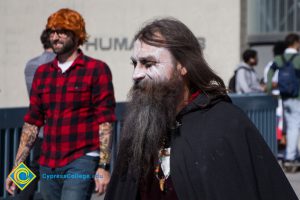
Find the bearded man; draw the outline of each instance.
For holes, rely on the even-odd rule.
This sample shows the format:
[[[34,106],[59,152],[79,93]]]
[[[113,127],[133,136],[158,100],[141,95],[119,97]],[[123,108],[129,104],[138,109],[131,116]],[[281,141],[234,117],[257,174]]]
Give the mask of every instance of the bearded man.
[[[53,61],[42,65],[37,69],[33,81],[30,96],[30,108],[24,119],[25,123],[23,127],[21,139],[14,166],[14,168],[26,159],[37,137],[39,127],[44,126],[44,139],[42,144],[41,155],[39,160],[41,180],[41,192],[44,200],[55,200],[68,199],[77,200],[90,199],[94,187],[98,194],[104,193],[110,179],[109,165],[110,161],[110,148],[112,128],[112,124],[115,120],[115,102],[111,72],[106,63],[84,55],[79,46],[87,41],[84,18],[77,12],[71,9],[63,8],[49,16],[46,29],[50,31],[49,39],[53,50],[57,56]],[[13,194],[16,188],[11,179],[7,177],[6,188],[9,193]]]
[[[134,84],[129,94],[129,102],[122,132],[120,147],[116,165],[105,198],[107,200],[158,200],[162,199],[199,200],[251,200],[298,199],[274,157],[256,128],[242,111],[232,104],[222,80],[213,72],[204,59],[199,43],[191,31],[180,21],[170,18],[151,21],[136,34],[133,53],[131,58],[134,69],[133,76]]]

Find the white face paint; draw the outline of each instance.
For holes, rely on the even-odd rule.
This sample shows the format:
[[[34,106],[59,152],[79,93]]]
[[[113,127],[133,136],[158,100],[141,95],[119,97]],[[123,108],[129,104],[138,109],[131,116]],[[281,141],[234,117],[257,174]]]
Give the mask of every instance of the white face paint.
[[[134,44],[133,55],[131,58],[134,66],[133,79],[134,81],[141,80],[151,80],[159,82],[162,81],[170,80],[171,77],[175,69],[173,58],[169,50],[163,47],[159,47],[151,46],[137,39]]]

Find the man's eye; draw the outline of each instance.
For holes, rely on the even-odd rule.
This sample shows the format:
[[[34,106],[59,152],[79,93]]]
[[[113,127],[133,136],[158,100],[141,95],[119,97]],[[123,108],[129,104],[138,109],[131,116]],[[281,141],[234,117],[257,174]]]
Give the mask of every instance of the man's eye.
[[[156,62],[145,62],[144,64],[146,68],[149,68],[156,64]]]
[[[133,67],[135,68],[137,64],[137,62],[135,61],[131,61],[131,65],[135,66]]]

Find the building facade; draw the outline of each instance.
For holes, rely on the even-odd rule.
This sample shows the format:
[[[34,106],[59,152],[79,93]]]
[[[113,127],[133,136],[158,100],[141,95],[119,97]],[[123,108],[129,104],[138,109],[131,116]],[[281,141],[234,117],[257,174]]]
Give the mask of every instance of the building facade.
[[[300,29],[300,0],[247,0],[246,13],[247,11],[246,18],[246,44],[257,50],[259,55],[260,63],[258,70],[259,74],[262,74],[263,68],[273,57],[272,52],[273,44],[278,41],[283,41],[286,35],[292,32],[299,33]]]
[[[226,85],[236,66],[240,61],[241,52],[250,46],[259,51],[259,63],[257,69],[260,76],[266,63],[272,59],[272,46],[276,41],[282,40],[288,32],[297,32],[300,28],[300,12],[299,8],[300,0],[229,0],[225,1],[211,0],[168,0],[164,1],[158,0],[147,1],[131,0],[118,1],[114,0],[94,0],[84,1],[80,0],[60,1],[45,0],[41,1],[37,0],[26,2],[15,0],[6,1],[0,0],[0,46],[0,108],[28,106],[28,96],[26,90],[24,75],[25,64],[30,59],[42,53],[42,46],[39,40],[39,36],[47,21],[48,16],[59,9],[67,7],[79,11],[85,19],[87,31],[89,35],[89,40],[81,49],[88,55],[103,60],[110,66],[113,74],[113,79],[117,101],[126,101],[126,96],[132,83],[131,78],[133,69],[129,62],[132,51],[132,39],[135,33],[142,25],[146,21],[156,18],[170,16],[177,18],[186,24],[196,35],[204,51],[204,56],[214,71],[223,78]]]

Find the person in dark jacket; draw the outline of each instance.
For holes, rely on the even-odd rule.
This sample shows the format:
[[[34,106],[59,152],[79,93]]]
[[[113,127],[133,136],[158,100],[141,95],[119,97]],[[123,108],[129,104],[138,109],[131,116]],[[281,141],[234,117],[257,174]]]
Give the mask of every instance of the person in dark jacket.
[[[116,165],[111,178],[105,198],[107,200],[206,200],[294,200],[298,199],[272,153],[253,124],[241,110],[232,104],[227,94],[223,80],[215,74],[205,61],[199,43],[193,33],[181,22],[172,18],[163,18],[151,22],[142,28],[135,36],[133,54],[131,58],[134,69],[133,76],[134,84],[129,94],[129,101],[127,108]]]

